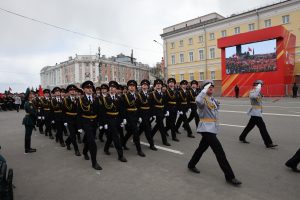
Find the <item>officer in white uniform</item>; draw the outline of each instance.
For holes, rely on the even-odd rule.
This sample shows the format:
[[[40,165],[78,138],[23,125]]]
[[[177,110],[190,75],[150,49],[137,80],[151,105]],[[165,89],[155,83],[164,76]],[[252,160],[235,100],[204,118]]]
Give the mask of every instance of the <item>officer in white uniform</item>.
[[[248,111],[248,115],[252,116],[251,117],[247,125],[240,136],[239,135],[239,140],[243,143],[249,144],[247,143],[249,143],[246,139],[246,137],[250,131],[254,128],[255,125],[257,125],[259,129],[265,145],[268,148],[273,148],[279,145],[273,144],[273,143],[268,132],[266,128],[266,126],[262,118],[262,101],[263,95],[261,94],[261,90],[263,83],[264,82],[260,80],[256,80],[253,84],[253,89],[251,90],[249,95],[251,106],[250,110]]]
[[[195,173],[200,173],[200,171],[195,167],[198,162],[202,156],[203,153],[210,147],[211,147],[223,172],[224,172],[226,181],[231,184],[236,186],[242,183],[236,179],[231,167],[227,159],[224,151],[221,144],[216,136],[219,132],[218,112],[219,108],[219,102],[212,96],[214,89],[214,83],[210,80],[205,80],[203,84],[201,93],[196,97],[196,103],[198,107],[199,113],[200,123],[198,124],[197,133],[201,134],[202,138],[199,145],[188,164],[188,168]]]

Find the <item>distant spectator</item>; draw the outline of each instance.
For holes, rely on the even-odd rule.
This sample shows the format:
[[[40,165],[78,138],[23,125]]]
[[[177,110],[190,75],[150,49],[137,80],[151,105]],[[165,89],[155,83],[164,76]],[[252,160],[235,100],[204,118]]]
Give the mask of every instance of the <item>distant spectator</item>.
[[[295,82],[292,89],[293,93],[293,98],[297,98],[298,87],[296,83],[297,82]]]
[[[18,112],[19,112],[20,106],[22,102],[21,103],[21,99],[19,95],[15,95],[14,100],[15,108],[17,111]]]
[[[237,84],[234,89],[235,91],[235,97],[238,98],[239,98],[239,88]]]

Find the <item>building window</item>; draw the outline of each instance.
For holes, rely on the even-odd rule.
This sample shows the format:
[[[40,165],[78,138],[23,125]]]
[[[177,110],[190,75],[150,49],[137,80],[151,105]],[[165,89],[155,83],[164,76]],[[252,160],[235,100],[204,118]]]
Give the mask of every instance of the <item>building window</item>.
[[[211,71],[211,79],[214,80],[215,80],[215,71]]]
[[[193,38],[189,38],[189,45],[192,45],[193,43]]]
[[[171,48],[173,49],[175,46],[174,42],[171,43]]]
[[[182,52],[180,55],[180,63],[184,63],[184,54]]]
[[[271,25],[271,19],[266,20],[264,21],[265,23],[265,27],[270,27]]]
[[[194,80],[194,73],[190,73],[189,75],[190,77],[190,81]]]
[[[178,46],[183,47],[183,40],[180,40],[180,45]]]
[[[248,25],[248,30],[251,31],[255,30],[255,24],[253,23],[249,24]]]
[[[221,35],[222,37],[226,37],[227,35],[227,34],[226,30],[222,30],[224,31],[221,31]]]
[[[184,74],[180,74],[180,81],[184,80]]]
[[[284,24],[288,24],[289,22],[289,15],[284,15],[286,16],[282,16],[282,23]]]
[[[109,76],[105,75],[105,82],[108,82],[108,77]]]
[[[240,27],[235,27],[234,29],[234,33],[237,34],[241,33],[240,32]]]
[[[198,40],[199,38],[199,43],[202,43],[203,41],[203,36],[201,36],[203,35],[199,36]]]
[[[199,58],[200,60],[204,60],[204,49],[199,49]]]
[[[210,40],[214,40],[215,38],[214,33],[210,33]]]
[[[172,55],[171,58],[171,64],[173,64],[174,66],[175,62],[175,55]]]
[[[210,58],[213,59],[215,58],[215,48],[210,48]]]
[[[200,72],[200,80],[202,80],[203,82],[204,78],[204,72]]]
[[[194,58],[193,60],[193,52],[189,52],[189,61],[192,62],[193,62]]]

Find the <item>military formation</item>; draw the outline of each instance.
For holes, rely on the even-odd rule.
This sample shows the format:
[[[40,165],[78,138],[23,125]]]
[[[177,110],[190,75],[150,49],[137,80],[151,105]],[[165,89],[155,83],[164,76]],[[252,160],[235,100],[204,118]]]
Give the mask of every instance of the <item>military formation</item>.
[[[93,168],[97,170],[102,169],[97,158],[97,139],[104,143],[104,153],[110,155],[110,148],[116,148],[119,162],[127,162],[124,151],[129,150],[126,143],[132,137],[138,156],[142,157],[146,156],[141,145],[140,137],[144,132],[150,149],[154,151],[158,150],[153,139],[159,130],[162,144],[166,146],[171,146],[170,140],[178,142],[179,129],[182,125],[188,138],[195,138],[190,123],[195,123],[197,128],[196,132],[202,135],[200,143],[188,164],[188,169],[195,173],[200,173],[196,166],[205,151],[211,147],[224,174],[227,182],[233,185],[240,185],[241,181],[236,178],[220,142],[217,138],[219,131],[219,118],[218,111],[221,104],[213,97],[214,89],[214,83],[210,80],[204,81],[200,88],[196,80],[190,82],[183,80],[179,83],[180,87],[176,89],[176,82],[175,78],[168,78],[166,86],[161,79],[156,79],[151,88],[149,80],[142,80],[139,85],[135,80],[129,80],[126,87],[120,85],[115,81],[111,81],[107,84],[103,84],[99,87],[95,87],[92,81],[85,81],[80,88],[70,84],[66,89],[56,87],[51,90],[45,89],[42,96],[38,96],[32,91],[27,92],[27,101],[24,106],[26,113],[23,122],[25,126],[25,153],[37,152],[31,146],[30,137],[36,125],[40,133],[56,141],[60,146],[70,150],[74,149],[75,156],[83,156],[85,160],[90,160]],[[260,92],[263,85],[263,81],[255,81],[250,95],[251,108],[248,113],[251,117],[249,123],[239,138],[242,143],[249,144],[246,137],[252,128],[257,125],[267,148],[274,148],[278,145],[273,144],[262,118],[262,96]],[[297,165],[297,156],[285,165],[298,172]],[[83,151],[79,151],[79,144],[83,144]]]

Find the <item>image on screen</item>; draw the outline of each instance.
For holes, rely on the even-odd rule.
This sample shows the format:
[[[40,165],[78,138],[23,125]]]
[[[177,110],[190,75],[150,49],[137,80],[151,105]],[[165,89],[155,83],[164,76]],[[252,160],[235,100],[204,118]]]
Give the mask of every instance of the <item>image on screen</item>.
[[[264,41],[261,42],[251,43],[243,45],[239,45],[231,47],[225,48],[226,56],[226,74],[233,74],[248,73],[261,72],[276,71],[276,39],[272,40]]]

